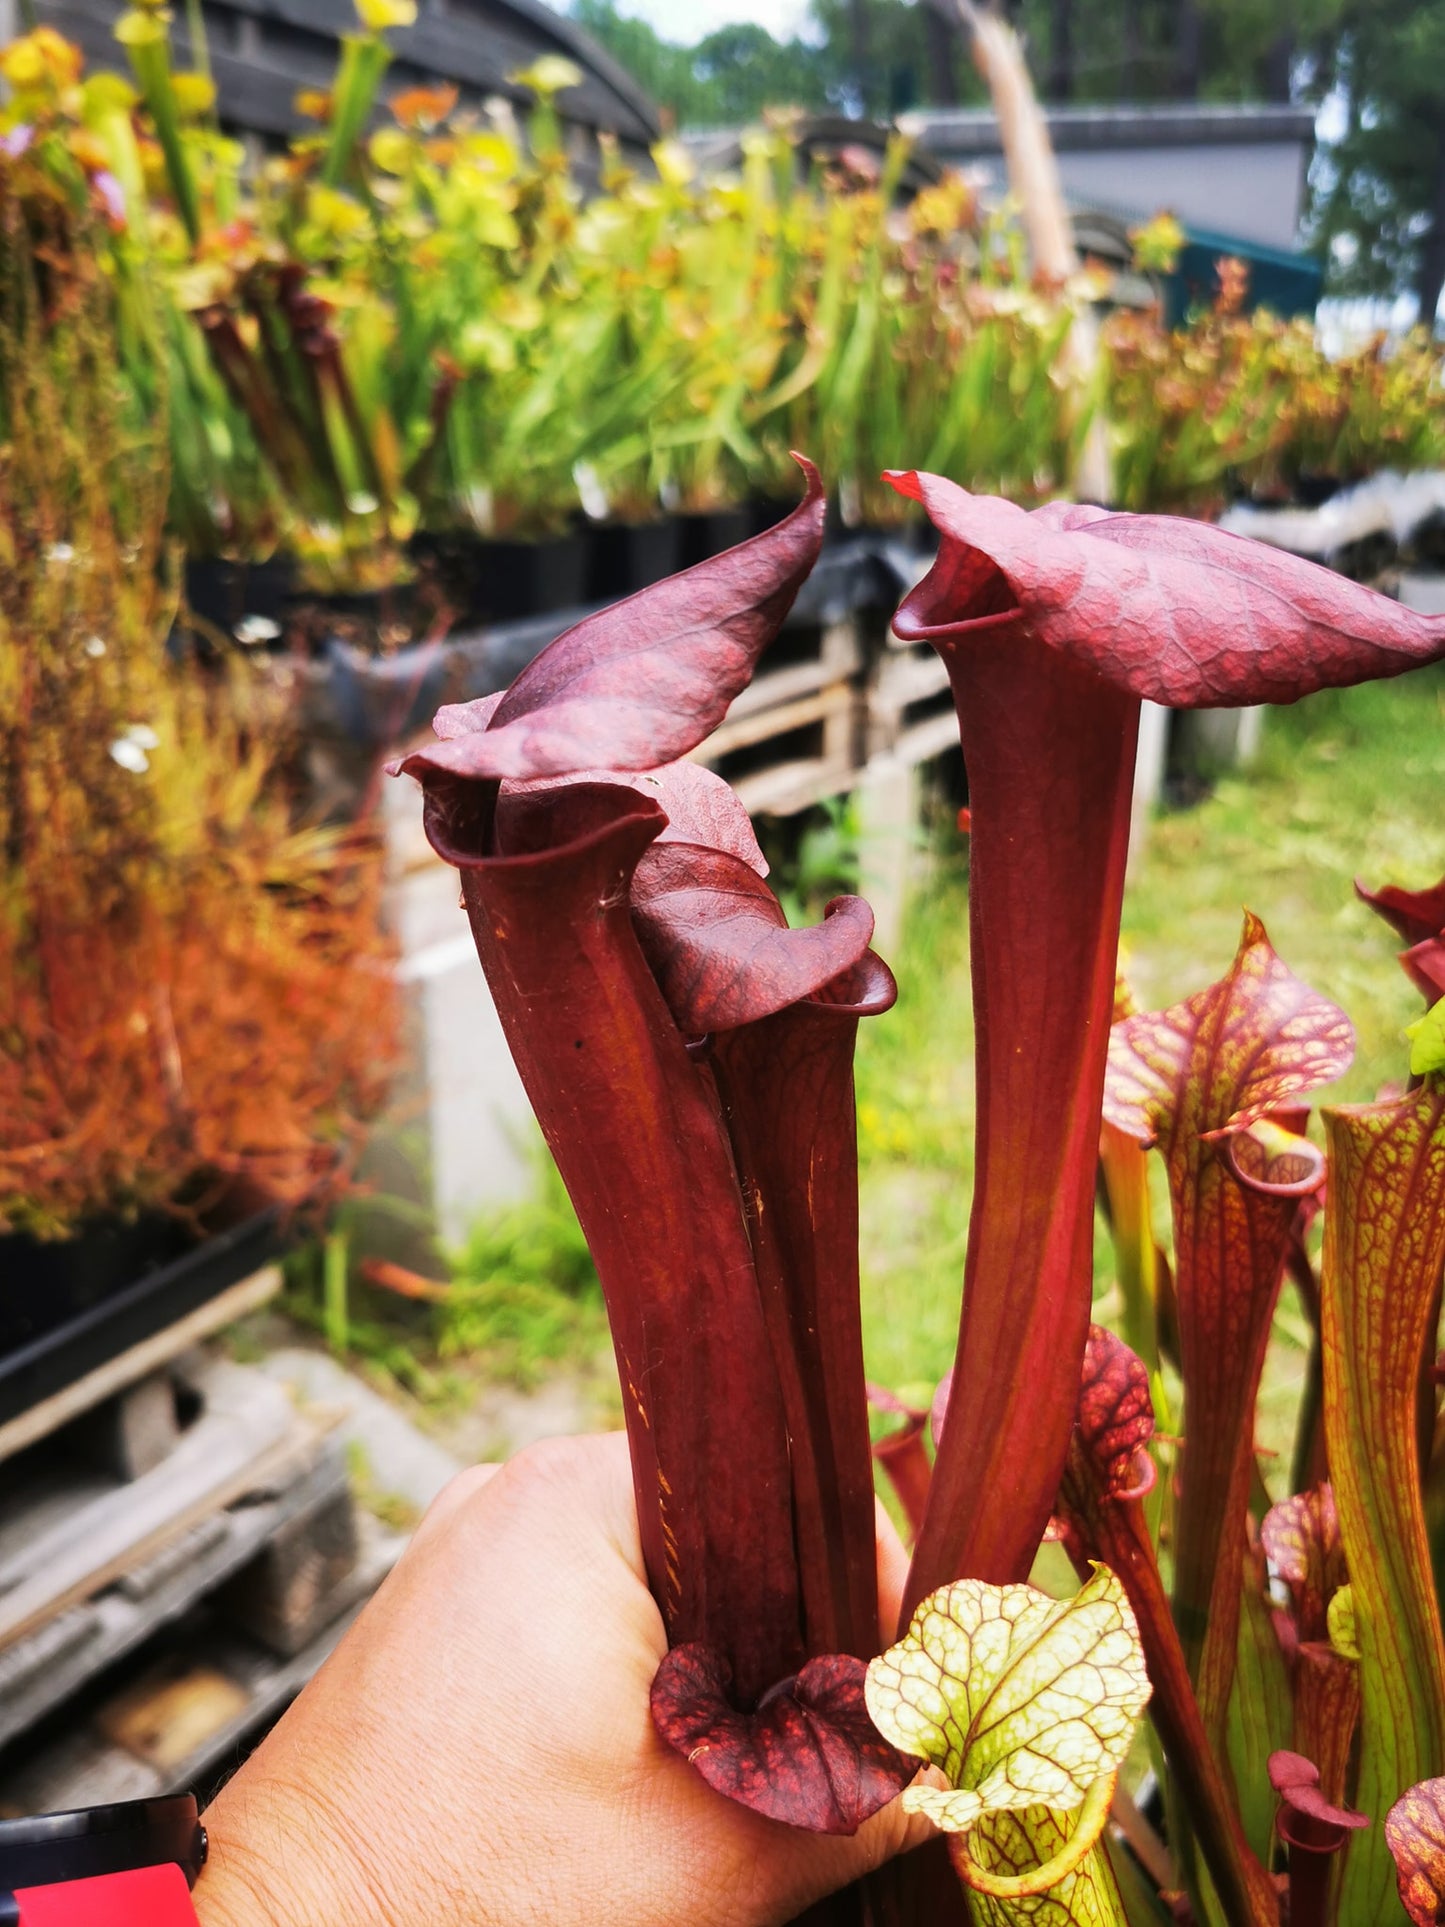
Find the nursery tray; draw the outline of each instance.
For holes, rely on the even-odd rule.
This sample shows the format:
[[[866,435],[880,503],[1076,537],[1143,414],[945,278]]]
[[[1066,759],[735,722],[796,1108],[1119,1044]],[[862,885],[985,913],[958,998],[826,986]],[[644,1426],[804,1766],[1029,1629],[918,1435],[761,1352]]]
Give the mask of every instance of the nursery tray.
[[[0,1425],[10,1420],[171,1325],[280,1255],[286,1244],[282,1209],[273,1207],[249,1217],[102,1295],[75,1289],[74,1280],[66,1276],[67,1246],[29,1244],[23,1254],[3,1249],[9,1240],[0,1240],[0,1289],[5,1295],[44,1292],[46,1285],[72,1302],[70,1313],[27,1336],[10,1327],[11,1338],[0,1351]]]

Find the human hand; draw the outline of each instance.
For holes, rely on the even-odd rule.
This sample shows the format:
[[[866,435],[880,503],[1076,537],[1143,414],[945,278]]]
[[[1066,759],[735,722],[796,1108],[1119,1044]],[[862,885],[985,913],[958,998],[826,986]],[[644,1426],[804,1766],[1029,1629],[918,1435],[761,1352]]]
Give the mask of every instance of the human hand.
[[[763,1818],[713,1792],[653,1730],[648,1689],[667,1645],[660,1616],[645,1584],[625,1438],[619,1435],[538,1444],[503,1466],[480,1466],[458,1477],[430,1509],[398,1566],[315,1680],[205,1814],[212,1856],[194,1894],[201,1927],[359,1927],[405,1922],[434,1927],[772,1927],[929,1834],[894,1802],[850,1839],[809,1835]],[[886,1625],[896,1610],[907,1562],[880,1513],[879,1566]]]

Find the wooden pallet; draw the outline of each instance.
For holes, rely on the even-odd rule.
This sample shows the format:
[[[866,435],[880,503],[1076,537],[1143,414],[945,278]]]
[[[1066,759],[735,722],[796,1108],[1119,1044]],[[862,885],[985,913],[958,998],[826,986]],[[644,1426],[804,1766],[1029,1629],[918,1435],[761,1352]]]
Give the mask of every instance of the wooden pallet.
[[[735,700],[722,724],[694,753],[695,759],[716,770],[732,785],[746,808],[754,814],[789,815],[850,787],[858,774],[860,678],[867,650],[859,617],[850,614],[834,620],[786,628],[764,655],[757,676]]]
[[[298,1414],[284,1390],[263,1375],[220,1358],[197,1354],[178,1370],[181,1394],[197,1413],[187,1427],[176,1430],[170,1450],[149,1454],[137,1477],[107,1461],[115,1444],[107,1437],[100,1455],[84,1437],[48,1441],[15,1462],[0,1502],[0,1657],[68,1612],[142,1569],[207,1522],[246,1497],[280,1493],[305,1475],[319,1455],[324,1428]]]
[[[881,654],[870,675],[865,698],[866,712],[865,735],[869,760],[887,756],[910,767],[952,748],[958,741],[958,725],[946,665],[928,644],[892,647]]]
[[[822,797],[849,788],[857,774],[858,697],[852,681],[840,680],[800,698],[727,719],[697,754],[729,782],[748,811],[755,814],[789,814],[810,806]]]
[[[10,1747],[0,1768],[0,1816],[52,1811],[186,1790],[212,1794],[323,1663],[400,1554],[404,1538],[363,1519],[358,1561],[329,1597],[330,1612],[322,1629],[294,1655],[280,1656],[212,1610],[201,1610],[161,1659],[147,1659],[119,1669],[89,1701],[82,1718],[30,1748]]]
[[[219,1356],[195,1353],[12,1459],[0,1504],[0,1811],[35,1812],[198,1786],[225,1773],[308,1679],[396,1558],[405,1540],[357,1512],[335,1413],[314,1407],[300,1413],[284,1384]]]
[[[295,1609],[287,1621],[285,1591],[257,1586],[268,1544],[305,1530],[316,1513],[350,1500],[345,1453],[337,1440],[327,1439],[311,1467],[279,1491],[249,1495],[189,1528],[95,1595],[68,1608],[0,1651],[0,1747],[7,1745],[79,1692],[99,1672],[114,1665],[238,1574],[238,1593],[225,1596],[226,1610],[244,1612],[248,1595],[255,1605],[251,1630],[286,1656],[300,1649],[318,1628]],[[294,1626],[297,1633],[278,1641],[272,1628]]]
[[[764,653],[752,680],[733,702],[718,734],[725,734],[729,727],[762,711],[774,710],[853,676],[862,669],[866,652],[860,618],[849,615],[829,621],[786,626]]]

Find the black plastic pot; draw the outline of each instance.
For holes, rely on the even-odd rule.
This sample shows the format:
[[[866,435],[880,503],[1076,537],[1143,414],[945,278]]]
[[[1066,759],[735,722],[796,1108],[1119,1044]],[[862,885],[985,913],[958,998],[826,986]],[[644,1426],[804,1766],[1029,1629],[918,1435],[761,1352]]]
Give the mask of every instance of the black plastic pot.
[[[230,636],[247,616],[259,617],[280,624],[298,585],[298,571],[294,559],[280,554],[260,563],[245,563],[210,557],[188,558],[184,566],[185,603],[195,615]]]
[[[570,530],[557,535],[531,539],[488,540],[467,532],[418,534],[411,547],[461,622],[490,623],[513,621],[577,606],[584,601],[587,590],[589,538],[583,530]]]
[[[1380,530],[1365,536],[1356,541],[1342,544],[1323,558],[1329,567],[1355,581],[1367,584],[1374,582],[1397,561],[1399,552],[1398,545],[1388,531]]]
[[[576,607],[585,600],[589,560],[589,538],[582,530],[534,540],[491,541],[481,545],[481,578],[476,606],[477,612],[490,621],[510,621]]]
[[[1302,470],[1292,478],[1292,493],[1294,501],[1301,506],[1308,508],[1320,507],[1330,500],[1346,485],[1340,476],[1330,473]]]
[[[587,588],[587,601],[604,602],[628,596],[676,572],[680,565],[681,537],[677,517],[639,523],[619,522],[598,524],[593,531],[591,560]]]
[[[753,532],[751,515],[745,507],[738,506],[678,515],[679,547],[678,566],[685,568],[706,560],[746,540]]]
[[[764,533],[786,517],[798,505],[796,498],[758,496],[752,499],[747,506],[746,513],[749,520],[749,533],[754,535]]]
[[[15,1232],[0,1238],[0,1424],[7,1421],[183,1317],[280,1254],[284,1247],[281,1208],[273,1206],[197,1243],[171,1218],[144,1217],[132,1223],[100,1222],[64,1241],[46,1242]]]
[[[407,581],[369,590],[314,592],[298,597],[291,606],[288,635],[311,656],[325,655],[337,638],[369,654],[387,655],[421,639],[430,631],[437,614],[432,583]]]
[[[1433,571],[1445,569],[1445,511],[1436,510],[1424,518],[1412,531],[1405,546],[1408,559]]]

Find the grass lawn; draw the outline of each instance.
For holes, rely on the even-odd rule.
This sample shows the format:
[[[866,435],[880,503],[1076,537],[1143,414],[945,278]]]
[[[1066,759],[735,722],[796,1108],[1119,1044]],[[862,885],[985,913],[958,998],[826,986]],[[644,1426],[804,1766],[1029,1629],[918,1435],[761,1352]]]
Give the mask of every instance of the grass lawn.
[[[1445,873],[1445,673],[1436,668],[1391,682],[1324,694],[1267,716],[1263,748],[1253,771],[1227,778],[1202,805],[1158,817],[1129,886],[1124,913],[1124,967],[1143,1006],[1160,1009],[1219,976],[1236,947],[1243,905],[1263,918],[1276,948],[1292,969],[1347,1010],[1360,1034],[1357,1062],[1330,1098],[1361,1099],[1405,1070],[1401,1028],[1419,1014],[1419,1000],[1398,968],[1392,933],[1353,896],[1353,877],[1423,886]],[[865,1340],[871,1376],[899,1389],[924,1394],[952,1361],[967,1218],[972,1149],[972,1087],[965,881],[961,859],[943,862],[913,908],[898,969],[901,995],[896,1013],[863,1027],[859,1056]],[[1293,1368],[1288,1301],[1282,1343],[1270,1374],[1270,1417],[1283,1424]]]

